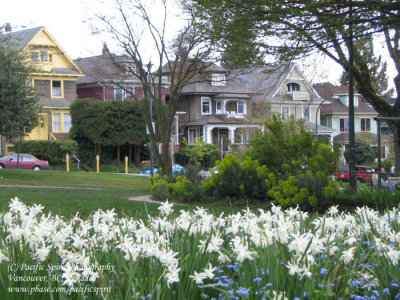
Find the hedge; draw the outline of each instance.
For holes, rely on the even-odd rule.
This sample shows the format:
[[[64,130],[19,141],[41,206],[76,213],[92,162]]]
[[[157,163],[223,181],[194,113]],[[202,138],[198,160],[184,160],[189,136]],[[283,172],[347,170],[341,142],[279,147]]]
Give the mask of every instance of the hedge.
[[[33,155],[39,159],[48,161],[50,165],[61,164],[64,160],[67,153],[71,155],[74,153],[77,145],[75,141],[69,140],[46,140],[42,141],[19,141],[14,143],[14,148],[15,150],[19,149],[20,153],[28,153]]]

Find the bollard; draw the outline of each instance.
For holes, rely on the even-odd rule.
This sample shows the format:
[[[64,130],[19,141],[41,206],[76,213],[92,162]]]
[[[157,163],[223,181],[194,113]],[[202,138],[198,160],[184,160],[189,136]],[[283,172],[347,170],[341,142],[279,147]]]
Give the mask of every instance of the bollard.
[[[128,158],[129,157],[125,156],[125,174],[128,174]]]
[[[69,166],[70,162],[70,158],[68,152],[66,155],[66,171],[69,172],[70,170],[70,164]]]
[[[99,169],[99,163],[100,159],[99,155],[96,155],[96,165],[97,173],[99,173],[100,169],[99,171],[100,167]]]

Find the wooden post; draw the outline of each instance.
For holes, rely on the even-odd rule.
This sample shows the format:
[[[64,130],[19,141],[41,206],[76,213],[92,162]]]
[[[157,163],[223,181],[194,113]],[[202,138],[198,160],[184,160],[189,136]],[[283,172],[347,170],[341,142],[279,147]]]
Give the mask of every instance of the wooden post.
[[[125,156],[125,174],[128,174],[128,156]]]
[[[98,174],[100,170],[99,165],[100,158],[99,155],[96,155],[96,169]]]
[[[66,155],[66,171],[69,172],[70,170],[70,164],[69,166],[70,160],[69,162],[70,158],[68,152]]]

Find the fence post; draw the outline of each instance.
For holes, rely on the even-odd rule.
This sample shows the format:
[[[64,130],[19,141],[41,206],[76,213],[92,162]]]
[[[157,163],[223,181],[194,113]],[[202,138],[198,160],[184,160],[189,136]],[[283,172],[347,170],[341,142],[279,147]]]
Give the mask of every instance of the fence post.
[[[69,172],[70,170],[70,157],[68,153],[66,155],[66,171]]]
[[[99,155],[96,155],[96,169],[98,174],[100,170],[99,165],[100,158]]]
[[[128,158],[129,157],[125,156],[125,174],[128,174]]]

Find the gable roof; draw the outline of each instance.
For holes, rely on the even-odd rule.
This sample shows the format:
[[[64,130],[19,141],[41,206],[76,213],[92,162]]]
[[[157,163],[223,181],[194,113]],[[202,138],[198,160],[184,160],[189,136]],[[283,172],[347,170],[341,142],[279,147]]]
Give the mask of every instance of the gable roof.
[[[78,75],[82,76],[82,72],[78,65],[71,59],[57,42],[47,30],[44,26],[12,32],[5,34],[6,40],[7,43],[16,50],[21,51],[26,51],[32,42],[39,34],[44,33],[47,37],[60,51],[66,58],[73,68],[54,68],[49,72],[55,74],[59,74]]]
[[[255,101],[282,101],[286,100],[286,95],[278,95],[278,92],[286,82],[294,82],[298,83],[303,82],[311,91],[312,96],[311,101],[323,101],[318,94],[307,80],[297,65],[298,64],[283,64],[285,65],[273,66],[268,66],[249,68],[237,71],[238,77],[240,82],[251,89],[257,96],[252,99]],[[298,79],[288,78],[289,76],[295,69],[304,79]]]
[[[128,56],[118,56],[110,53],[107,48],[107,52],[103,50],[103,55],[94,56],[76,59],[76,62],[86,75],[83,77],[78,79],[77,83],[79,84],[104,82],[115,82],[126,81],[140,83],[139,79],[132,75],[128,76],[123,74],[124,72],[122,66],[119,62],[125,62],[130,60]]]
[[[323,98],[329,100],[322,104],[320,109],[321,114],[348,114],[348,106],[344,105],[340,100],[334,97],[336,95],[348,95],[348,87],[343,85],[339,86],[336,86],[328,82],[323,83],[315,84],[314,83],[314,87]],[[372,106],[368,102],[361,98],[358,102],[358,106],[354,106],[354,114],[369,114],[376,115],[378,114]],[[355,95],[360,95],[355,89]]]

